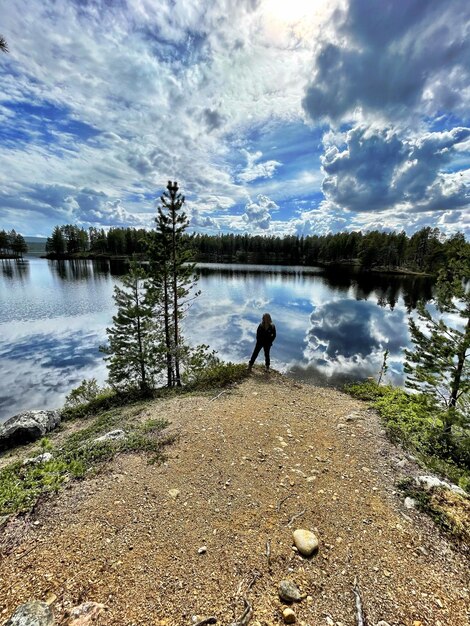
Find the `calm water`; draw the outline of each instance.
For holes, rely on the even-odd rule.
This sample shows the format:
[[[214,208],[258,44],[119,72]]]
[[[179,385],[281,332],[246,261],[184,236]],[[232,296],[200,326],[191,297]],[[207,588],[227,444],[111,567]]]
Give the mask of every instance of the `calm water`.
[[[256,328],[263,312],[269,311],[277,327],[278,337],[272,349],[272,366],[299,379],[318,384],[338,384],[348,380],[378,375],[385,348],[389,349],[389,379],[399,384],[402,380],[403,348],[409,344],[407,325],[408,312],[415,307],[417,298],[431,296],[431,285],[427,280],[378,275],[368,276],[353,275],[314,268],[203,264],[199,268],[202,294],[192,305],[184,324],[184,333],[190,343],[207,343],[222,357],[237,362],[247,362],[253,348]],[[122,265],[105,262],[78,261],[54,262],[30,257],[23,262],[0,261],[0,421],[29,408],[48,408],[61,406],[67,393],[84,378],[96,377],[101,384],[106,378],[106,370],[98,346],[106,341],[105,327],[110,325],[114,314],[113,289],[124,269]]]

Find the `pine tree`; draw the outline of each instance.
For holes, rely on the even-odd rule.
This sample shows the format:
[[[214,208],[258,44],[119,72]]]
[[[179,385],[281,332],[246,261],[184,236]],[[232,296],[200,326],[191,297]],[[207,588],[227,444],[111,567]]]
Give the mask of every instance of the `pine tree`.
[[[12,233],[10,236],[10,247],[16,256],[22,258],[24,253],[28,252],[28,247],[23,236],[19,233],[15,233],[13,237]]]
[[[55,226],[53,230],[52,236],[47,238],[46,245],[46,253],[49,254],[59,255],[59,256],[64,254],[66,246],[65,239],[61,227]]]
[[[414,350],[406,350],[405,371],[408,375],[407,386],[426,393],[445,409],[444,415],[444,431],[449,433],[453,424],[463,415],[459,408],[470,391],[470,293],[467,283],[470,273],[470,245],[460,233],[448,240],[446,262],[439,272],[436,288],[435,303],[436,313],[432,313],[422,302],[418,307],[419,323],[410,318],[409,325]]]
[[[159,295],[159,309],[157,314],[162,321],[165,339],[166,353],[167,386],[181,386],[182,370],[182,360],[188,358],[190,350],[184,343],[181,332],[180,324],[188,304],[189,294],[194,288],[196,281],[194,274],[194,264],[190,262],[191,253],[188,247],[189,240],[185,233],[190,222],[183,210],[185,199],[179,192],[177,183],[169,181],[166,190],[161,197],[161,205],[158,209],[156,220],[156,230],[149,238],[149,251],[152,282]],[[193,293],[193,297],[197,297],[198,293]]]
[[[163,358],[164,348],[162,344],[161,332],[158,324],[153,317],[156,293],[155,289],[148,289],[146,272],[133,261],[129,272],[123,279],[123,288],[115,286],[114,300],[118,308],[117,314],[113,318],[113,326],[107,329],[109,345],[100,347],[100,350],[106,354],[105,360],[108,364],[109,382],[116,388],[122,390],[138,387],[142,393],[147,393],[154,388],[158,381],[158,377],[164,366]]]

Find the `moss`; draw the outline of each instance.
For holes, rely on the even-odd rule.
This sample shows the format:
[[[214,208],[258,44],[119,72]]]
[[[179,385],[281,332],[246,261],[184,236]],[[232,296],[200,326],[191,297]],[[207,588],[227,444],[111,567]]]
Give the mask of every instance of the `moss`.
[[[450,433],[444,431],[445,416],[443,410],[432,403],[428,397],[423,394],[410,394],[399,388],[387,385],[380,385],[371,381],[346,386],[345,390],[355,397],[370,402],[382,418],[388,434],[393,441],[399,442],[412,451],[423,465],[443,475],[463,488],[469,491],[470,483],[470,432],[455,424]]]
[[[398,488],[402,491],[404,495],[414,499],[418,509],[428,514],[440,527],[444,532],[461,541],[463,545],[470,546],[470,500],[450,490],[441,488],[434,488],[429,491],[425,490],[422,486],[417,485],[413,479],[409,478],[398,483]]]

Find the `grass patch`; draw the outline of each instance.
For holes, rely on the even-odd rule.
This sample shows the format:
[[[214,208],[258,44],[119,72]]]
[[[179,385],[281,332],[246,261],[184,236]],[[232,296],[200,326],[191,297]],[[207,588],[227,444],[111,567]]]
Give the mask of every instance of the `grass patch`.
[[[45,447],[53,454],[53,459],[42,463],[24,465],[21,461],[13,463],[0,470],[0,515],[25,512],[31,509],[42,495],[57,493],[62,485],[70,480],[79,479],[97,472],[118,453],[135,452],[146,452],[151,463],[161,460],[163,447],[172,442],[170,438],[162,438],[161,432],[169,424],[164,420],[152,420],[139,424],[132,424],[128,421],[135,411],[125,416],[117,410],[99,415],[90,426],[70,436],[60,448],[55,449],[48,439],[46,446],[41,441],[39,453],[44,451]],[[111,430],[119,426],[125,430],[126,437],[118,440],[93,443],[94,439],[104,432]]]
[[[249,373],[246,364],[239,364],[220,362],[208,367],[204,368],[197,376],[195,380],[184,389],[189,391],[200,390],[204,391],[227,386],[240,382],[248,377]]]
[[[373,381],[347,385],[345,390],[355,397],[370,402],[382,418],[389,436],[393,441],[401,443],[415,454],[423,465],[444,476],[464,489],[470,491],[470,431],[456,424],[448,435],[444,433],[443,411],[437,407],[424,394],[410,394],[401,389],[387,385],[379,385]]]

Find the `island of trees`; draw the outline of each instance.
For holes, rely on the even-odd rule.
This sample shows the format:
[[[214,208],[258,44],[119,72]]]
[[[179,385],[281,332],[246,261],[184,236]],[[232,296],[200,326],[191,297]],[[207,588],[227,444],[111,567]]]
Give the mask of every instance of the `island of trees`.
[[[0,230],[0,258],[13,258],[17,259],[22,258],[24,254],[28,251],[28,247],[23,236],[14,230],[7,232],[4,230]]]
[[[410,237],[404,233],[372,231],[367,233],[351,232],[324,235],[294,236],[257,236],[234,234],[208,235],[204,234],[184,235],[190,243],[194,261],[275,264],[318,265],[342,264],[355,266],[364,270],[429,273],[436,274],[446,263],[455,238],[465,242],[463,235],[459,234],[447,239],[437,230],[426,226]],[[147,253],[145,241],[148,232],[143,229],[127,228],[111,228],[107,231],[93,227],[87,230],[73,225],[55,226],[46,244],[46,254],[48,258],[124,258],[134,256],[144,258]]]

